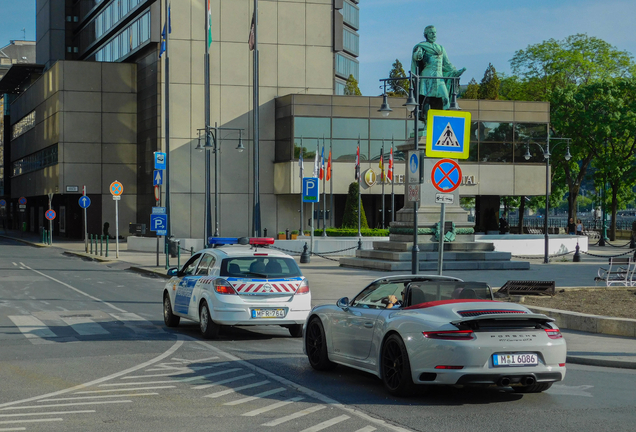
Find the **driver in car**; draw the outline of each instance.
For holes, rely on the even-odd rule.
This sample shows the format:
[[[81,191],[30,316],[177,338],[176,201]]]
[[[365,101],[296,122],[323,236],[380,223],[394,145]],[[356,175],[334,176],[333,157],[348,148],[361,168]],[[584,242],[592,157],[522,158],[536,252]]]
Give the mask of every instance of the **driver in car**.
[[[398,298],[394,295],[390,295],[383,299],[382,303],[386,305],[386,308],[397,308],[402,306],[404,301],[404,291],[402,291],[401,294],[402,300],[398,300]]]

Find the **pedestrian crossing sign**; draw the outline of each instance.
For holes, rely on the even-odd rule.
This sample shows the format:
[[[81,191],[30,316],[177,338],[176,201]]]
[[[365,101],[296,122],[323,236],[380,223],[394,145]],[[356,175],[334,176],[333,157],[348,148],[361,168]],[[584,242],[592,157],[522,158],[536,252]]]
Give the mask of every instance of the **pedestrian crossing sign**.
[[[471,118],[470,112],[443,110],[434,110],[432,109],[428,111],[427,122],[426,151],[426,157],[461,159],[468,159],[469,153]]]

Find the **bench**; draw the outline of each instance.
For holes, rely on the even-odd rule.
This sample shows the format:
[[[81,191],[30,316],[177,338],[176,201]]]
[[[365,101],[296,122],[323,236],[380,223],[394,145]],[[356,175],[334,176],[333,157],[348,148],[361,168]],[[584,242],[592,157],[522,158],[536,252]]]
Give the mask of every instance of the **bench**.
[[[546,295],[555,296],[555,281],[517,280],[508,280],[497,292],[495,297],[501,297],[513,295]]]
[[[608,287],[612,285],[633,286],[633,276],[636,269],[636,263],[634,263],[630,257],[610,257],[608,263],[610,267],[606,269],[601,267],[597,272],[598,276],[594,278],[595,282],[599,282],[604,281]]]

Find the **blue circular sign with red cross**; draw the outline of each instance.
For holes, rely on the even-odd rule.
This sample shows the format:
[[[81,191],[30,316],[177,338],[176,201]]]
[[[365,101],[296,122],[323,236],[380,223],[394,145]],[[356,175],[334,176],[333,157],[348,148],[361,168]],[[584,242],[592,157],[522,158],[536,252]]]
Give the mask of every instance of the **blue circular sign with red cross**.
[[[27,202],[26,198],[24,197],[20,197],[18,201],[20,205],[25,205]]]
[[[461,183],[462,175],[461,169],[458,163],[450,159],[442,159],[435,164],[431,173],[431,179],[434,187],[439,191],[445,193],[451,192],[457,189]]]
[[[50,209],[45,212],[45,216],[47,220],[51,220],[55,219],[56,216],[56,212],[54,210]]]
[[[111,183],[110,188],[110,193],[114,196],[121,196],[123,192],[123,187],[122,183],[118,181],[115,181]]]

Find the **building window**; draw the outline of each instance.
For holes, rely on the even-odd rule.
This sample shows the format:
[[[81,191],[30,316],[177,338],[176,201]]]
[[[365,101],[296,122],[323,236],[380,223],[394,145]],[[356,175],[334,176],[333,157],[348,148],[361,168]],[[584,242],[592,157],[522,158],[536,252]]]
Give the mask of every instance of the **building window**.
[[[346,28],[343,28],[343,46],[344,50],[351,54],[355,56],[359,56],[359,35],[356,33]]]
[[[335,83],[335,94],[338,95],[344,95],[344,91],[346,86],[346,83],[336,80]]]
[[[15,124],[14,123],[12,134],[12,140],[13,140],[30,130],[35,126],[35,111],[32,111]]]
[[[32,154],[21,159],[17,160],[12,163],[12,177],[14,177],[41,169],[50,166],[56,165],[58,162],[58,145],[56,144],[40,151]]]
[[[345,56],[337,52],[336,57],[336,74],[344,79],[348,79],[349,75],[353,75],[355,79],[359,81],[359,63],[355,60]]]
[[[119,33],[99,50],[95,55],[96,61],[105,62],[115,62],[124,57],[146,42],[150,40],[150,12],[148,11],[137,20]]]
[[[342,12],[344,19],[344,23],[353,28],[357,30],[359,29],[359,9],[355,6],[345,0],[343,6],[344,6]]]

